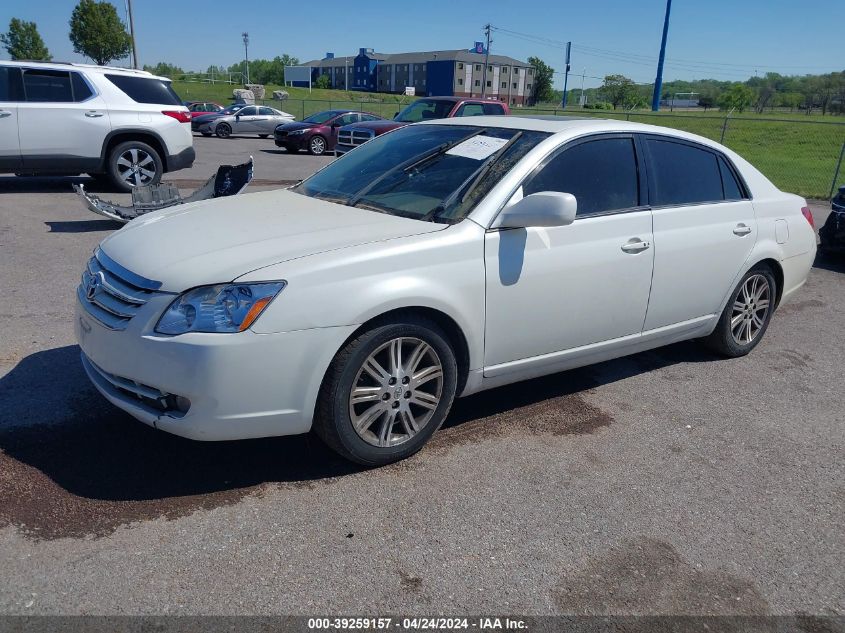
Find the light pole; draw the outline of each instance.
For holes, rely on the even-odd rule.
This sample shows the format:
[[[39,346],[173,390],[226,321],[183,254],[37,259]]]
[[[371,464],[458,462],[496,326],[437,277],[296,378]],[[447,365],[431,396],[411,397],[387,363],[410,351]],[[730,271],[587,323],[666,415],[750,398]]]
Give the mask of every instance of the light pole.
[[[140,67],[139,64],[134,25],[134,19],[132,7],[132,0],[127,0],[127,9],[130,32],[133,66],[136,70]]]
[[[248,32],[243,32],[242,36],[245,49],[245,71],[246,79],[245,84],[249,84],[249,71],[248,52],[249,36]]]
[[[652,101],[652,111],[659,111],[660,100],[662,89],[662,78],[669,23],[671,4],[671,0],[667,0],[662,39],[655,83]]]

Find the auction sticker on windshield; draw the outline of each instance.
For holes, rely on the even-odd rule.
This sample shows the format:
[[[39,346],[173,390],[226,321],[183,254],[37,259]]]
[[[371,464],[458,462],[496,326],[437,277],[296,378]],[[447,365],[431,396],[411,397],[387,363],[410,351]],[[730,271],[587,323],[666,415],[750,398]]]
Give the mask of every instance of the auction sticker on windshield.
[[[479,160],[483,160],[489,157],[507,143],[509,139],[477,135],[457,145],[446,152],[449,155],[459,156]]]

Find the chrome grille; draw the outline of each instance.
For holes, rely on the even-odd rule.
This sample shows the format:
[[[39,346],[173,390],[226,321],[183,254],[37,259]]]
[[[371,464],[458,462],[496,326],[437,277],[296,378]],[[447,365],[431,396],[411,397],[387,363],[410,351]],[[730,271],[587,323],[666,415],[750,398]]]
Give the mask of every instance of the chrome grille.
[[[154,296],[161,283],[138,276],[123,268],[98,249],[88,263],[82,275],[81,283],[77,289],[78,300],[88,314],[108,328],[114,330],[123,330],[138,311],[150,298]]]
[[[374,136],[374,131],[365,129],[354,129],[340,130],[338,133],[338,144],[353,146],[361,145],[372,139]]]

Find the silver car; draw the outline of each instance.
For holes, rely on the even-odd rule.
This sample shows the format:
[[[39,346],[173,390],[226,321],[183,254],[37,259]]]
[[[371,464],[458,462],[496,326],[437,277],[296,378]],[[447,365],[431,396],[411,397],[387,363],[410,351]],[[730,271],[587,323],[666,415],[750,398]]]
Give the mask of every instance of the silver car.
[[[210,123],[209,130],[221,138],[227,138],[233,134],[256,134],[262,138],[272,135],[275,128],[278,125],[295,121],[295,116],[269,107],[251,105],[243,108],[232,114],[216,119]]]

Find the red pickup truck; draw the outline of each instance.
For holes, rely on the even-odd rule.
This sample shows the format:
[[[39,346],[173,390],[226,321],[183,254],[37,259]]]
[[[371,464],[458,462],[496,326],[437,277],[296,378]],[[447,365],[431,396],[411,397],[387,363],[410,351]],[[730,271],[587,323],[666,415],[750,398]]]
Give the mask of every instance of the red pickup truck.
[[[407,106],[391,120],[372,121],[352,124],[339,128],[335,153],[339,156],[383,133],[410,124],[425,120],[467,116],[492,115],[508,115],[510,112],[507,104],[496,100],[458,97],[425,97],[417,100]]]

